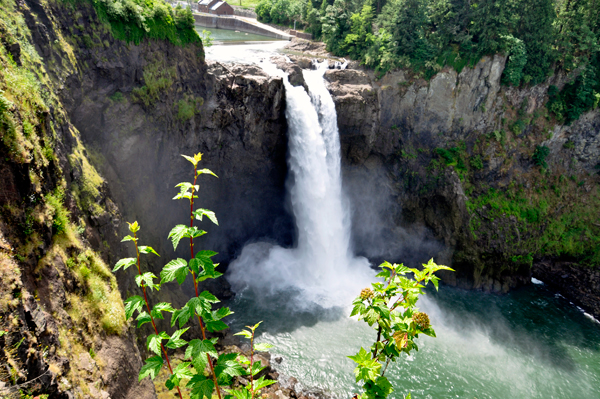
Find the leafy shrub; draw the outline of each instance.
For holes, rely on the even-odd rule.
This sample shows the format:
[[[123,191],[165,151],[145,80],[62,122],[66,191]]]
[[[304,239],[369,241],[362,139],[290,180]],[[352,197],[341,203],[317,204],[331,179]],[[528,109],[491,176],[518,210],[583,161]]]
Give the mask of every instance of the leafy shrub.
[[[186,98],[179,100],[177,104],[177,119],[184,121],[190,120],[199,111],[199,107],[203,105],[204,101],[201,97],[197,98],[193,98],[186,97]]]
[[[470,164],[474,169],[479,170],[483,169],[483,162],[479,154],[470,159]]]
[[[138,44],[145,38],[168,40],[175,45],[184,45],[190,43],[200,43],[201,39],[195,29],[195,22],[192,12],[189,8],[184,9],[179,5],[174,9],[163,0],[93,0],[96,9],[100,18],[110,23],[113,35],[118,39]]]
[[[532,157],[532,159],[535,165],[539,166],[543,169],[546,169],[548,166],[546,160],[546,159],[549,154],[550,150],[547,146],[543,146],[538,145],[536,148]]]
[[[64,196],[64,191],[57,189],[54,193],[46,195],[46,202],[50,208],[52,212],[52,224],[53,230],[55,234],[61,234],[65,233],[68,227],[69,223],[69,213],[63,204]]]
[[[149,65],[144,69],[143,75],[145,85],[140,88],[134,88],[132,92],[132,99],[135,101],[140,102],[147,106],[151,106],[155,104],[164,93],[170,89],[177,75],[176,68],[174,67],[168,68],[162,63],[156,62]]]
[[[519,85],[523,77],[523,69],[527,62],[527,52],[523,41],[510,35],[503,37],[509,44],[510,49],[507,63],[502,76],[502,82],[516,86]]]
[[[510,130],[517,136],[523,133],[523,132],[527,126],[527,125],[523,119],[517,119],[514,123],[510,125]]]
[[[371,283],[372,288],[365,288],[353,302],[352,316],[357,315],[359,320],[363,320],[377,332],[377,340],[367,349],[362,348],[353,356],[348,357],[357,364],[355,369],[356,383],[362,382],[362,388],[365,392],[360,397],[364,399],[385,399],[395,390],[385,375],[388,363],[396,361],[403,353],[409,355],[412,350],[418,350],[414,340],[421,334],[436,337],[427,314],[419,311],[416,306],[419,296],[424,294],[423,288],[431,281],[437,290],[439,278],[433,273],[440,270],[453,271],[448,267],[435,264],[432,259],[420,270],[386,262],[379,265],[382,270],[377,276],[384,282]],[[406,278],[407,274],[412,274],[414,279]],[[411,398],[410,393],[404,398]]]

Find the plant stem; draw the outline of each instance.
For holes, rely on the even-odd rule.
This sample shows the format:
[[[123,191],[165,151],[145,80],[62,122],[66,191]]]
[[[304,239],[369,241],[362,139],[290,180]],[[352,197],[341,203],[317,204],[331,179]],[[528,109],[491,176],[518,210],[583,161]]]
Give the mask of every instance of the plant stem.
[[[378,330],[376,344],[372,359],[376,359],[378,350],[377,345],[378,342],[380,342],[382,330],[382,326],[380,324]]]
[[[381,376],[385,376],[384,375],[390,362],[391,358],[388,357],[387,362],[386,360],[386,364],[381,374]]]
[[[250,366],[250,385],[251,399],[253,399],[255,394],[253,384],[253,360],[254,348],[253,343],[255,330],[254,329],[252,330],[251,343]]]
[[[193,212],[194,208],[194,195],[195,187],[197,180],[197,165],[194,165],[194,179],[192,187],[190,202],[190,228],[194,227],[193,226],[194,218]],[[213,364],[209,354],[207,353],[207,359],[211,372],[216,391],[219,399],[222,399],[221,394],[215,372]],[[204,327],[201,316],[198,313],[197,316],[202,334],[203,340],[206,340],[205,328]],[[196,297],[199,297],[198,286],[195,275],[193,269],[191,272],[194,284],[195,291]],[[194,252],[194,248],[193,237],[190,237],[190,245],[191,259],[194,259],[195,255]]]
[[[146,291],[146,284],[142,281],[140,285],[142,289],[147,310],[149,315],[151,319],[151,323],[157,336],[159,335],[159,333],[154,320],[149,304]],[[134,231],[134,242],[136,249],[137,263],[137,267],[139,275],[141,276],[140,255],[138,248],[136,233]],[[160,345],[163,353],[166,359],[169,371],[173,376],[173,371],[171,366],[169,357],[166,350],[161,341]],[[176,386],[180,399],[184,399],[181,392],[179,386]]]

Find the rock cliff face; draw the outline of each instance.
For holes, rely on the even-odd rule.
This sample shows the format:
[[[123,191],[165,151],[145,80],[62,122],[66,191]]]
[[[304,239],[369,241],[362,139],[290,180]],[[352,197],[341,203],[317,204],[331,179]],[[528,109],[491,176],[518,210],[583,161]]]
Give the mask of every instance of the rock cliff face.
[[[21,383],[36,378],[42,389],[59,397],[155,398],[152,384],[131,382],[141,364],[132,331],[116,321],[122,320],[123,306],[117,285],[107,266],[127,252],[118,241],[125,221],[139,220],[143,240],[169,259],[174,253],[165,239],[171,227],[187,219],[186,205],[172,200],[177,182],[191,180],[191,168],[180,155],[204,152],[202,167],[211,168],[220,178],[202,177],[199,205],[216,212],[221,226],[204,226],[209,233],[200,246],[220,252],[216,260],[226,265],[247,242],[267,239],[287,246],[293,242],[294,229],[285,194],[287,148],[284,85],[255,67],[233,67],[205,61],[201,46],[176,47],[157,40],[135,45],[115,41],[89,4],[31,0],[10,2],[18,30],[0,21],[0,83],[4,85],[10,72],[20,77],[22,64],[39,72],[44,105],[33,111],[29,129],[24,122],[27,102],[0,91],[0,117],[18,122],[27,148],[43,147],[44,152],[20,159],[6,143],[0,150],[0,262],[0,326],[9,332],[0,336],[6,349],[25,337],[16,351],[0,354],[17,374],[12,381]],[[346,188],[354,211],[353,235],[357,252],[373,259],[415,262],[432,256],[457,270],[444,276],[447,283],[499,292],[528,282],[532,274],[563,290],[598,315],[597,272],[580,264],[596,265],[599,251],[597,210],[600,205],[596,167],[600,158],[600,114],[594,110],[570,126],[557,126],[543,107],[548,84],[563,85],[566,78],[558,74],[545,85],[522,89],[508,88],[499,83],[506,58],[494,55],[460,72],[444,68],[428,82],[399,70],[380,79],[358,68],[326,73],[338,112]],[[131,274],[118,280],[121,293],[133,289]],[[288,66],[296,84],[304,84],[298,67]],[[534,155],[536,145],[549,149],[549,155]],[[179,306],[180,297],[165,290],[170,301]],[[298,58],[300,68],[311,64]],[[226,285],[216,288],[226,295]]]
[[[147,381],[138,382],[134,377],[142,363],[133,332],[125,323],[123,303],[116,280],[108,267],[120,254],[118,242],[120,212],[105,181],[93,166],[76,128],[69,120],[65,107],[57,95],[66,77],[77,73],[77,66],[70,40],[66,40],[60,22],[70,23],[64,14],[69,9],[60,4],[34,1],[8,2],[3,3],[0,13],[0,128],[2,135],[0,150],[0,330],[0,397],[19,397],[44,393],[54,398],[156,398],[153,385]],[[74,9],[82,19],[86,9]]]
[[[557,125],[544,107],[548,85],[553,84],[560,87],[567,81],[564,75],[554,76],[544,85],[521,89],[504,87],[500,81],[505,62],[505,56],[484,57],[474,68],[465,68],[459,73],[446,67],[428,81],[401,71],[390,73],[379,79],[363,69],[331,70],[325,74],[337,107],[346,177],[356,211],[354,224],[356,246],[367,256],[403,259],[419,252],[428,253],[438,260],[452,265],[457,272],[445,275],[445,281],[462,287],[504,292],[513,287],[529,283],[531,275],[543,269],[535,266],[542,263],[558,271],[566,263],[571,271],[578,267],[585,271],[572,274],[580,276],[589,275],[585,270],[599,263],[595,254],[600,253],[598,225],[592,215],[600,197],[597,169],[600,159],[600,113],[592,110],[570,126]],[[373,212],[378,201],[365,200],[365,191],[384,199],[384,206]],[[585,244],[578,250],[570,250],[569,233]],[[536,161],[536,146],[547,147],[549,153]],[[591,304],[583,294],[570,297],[581,303]],[[377,220],[384,226],[375,230],[367,226]],[[594,284],[590,279],[583,279],[581,285]],[[374,190],[363,190],[367,180]],[[576,230],[586,228],[586,234],[579,235]],[[361,215],[371,204],[368,217]],[[397,244],[404,240],[408,245]]]
[[[147,41],[138,46],[115,40],[89,3],[31,2],[9,2],[11,21],[0,21],[0,90],[0,127],[16,125],[17,140],[9,142],[3,129],[0,202],[0,253],[2,280],[0,284],[0,322],[2,347],[19,347],[19,351],[0,351],[0,361],[9,363],[12,376],[0,369],[0,396],[14,393],[16,383],[29,392],[53,393],[53,397],[138,398],[155,397],[153,385],[147,379],[138,384],[136,376],[141,364],[134,330],[124,326],[123,304],[115,278],[108,269],[129,251],[119,241],[124,231],[123,221],[140,221],[142,239],[167,257],[174,252],[165,239],[171,227],[187,219],[185,204],[172,201],[177,183],[191,179],[192,170],[180,154],[205,153],[201,167],[213,169],[220,177],[200,179],[200,205],[216,212],[222,227],[211,227],[201,247],[221,252],[217,261],[230,259],[246,241],[265,238],[284,244],[292,242],[293,226],[285,205],[286,146],[283,85],[281,79],[271,79],[257,68],[233,69],[217,64],[206,65],[202,46],[176,47],[161,41]],[[30,118],[34,136],[26,128],[28,99],[11,82],[20,77],[33,77],[40,76],[43,99]],[[137,290],[131,274],[123,273],[117,281],[122,293]],[[28,149],[43,145],[44,151],[19,158],[11,147]],[[184,296],[164,290],[168,299],[178,306]],[[217,287],[223,294],[227,287]]]

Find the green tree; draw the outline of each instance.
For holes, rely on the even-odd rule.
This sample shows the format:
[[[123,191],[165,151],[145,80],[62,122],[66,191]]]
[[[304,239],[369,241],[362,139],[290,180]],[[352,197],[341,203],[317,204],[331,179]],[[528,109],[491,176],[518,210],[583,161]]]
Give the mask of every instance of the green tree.
[[[417,67],[425,64],[425,62],[435,57],[435,51],[428,41],[426,35],[426,28],[428,25],[428,18],[426,12],[426,8],[423,0],[396,0],[387,3],[378,19],[378,23],[385,31],[390,33],[394,51],[399,60],[401,65],[406,66],[412,65]]]
[[[348,55],[356,59],[362,59],[368,50],[374,43],[374,36],[372,32],[372,24],[374,16],[373,12],[373,8],[370,1],[367,1],[363,6],[361,12],[352,14],[350,21],[351,26],[350,29],[351,33],[347,34],[341,47],[341,49],[345,55]]]
[[[325,13],[321,19],[322,25],[322,35],[327,45],[327,50],[336,55],[343,55],[345,54],[342,48],[345,42],[345,37],[350,31],[350,17],[345,0],[336,0],[333,4],[326,7]],[[324,0],[324,5],[327,2]]]
[[[521,0],[516,7],[516,12],[519,17],[516,29],[515,36],[522,40],[526,49],[527,59],[523,67],[523,79],[525,83],[529,83],[533,85],[543,82],[547,77],[555,60],[555,54],[552,48],[555,41],[555,34],[554,27],[555,13],[553,0]]]

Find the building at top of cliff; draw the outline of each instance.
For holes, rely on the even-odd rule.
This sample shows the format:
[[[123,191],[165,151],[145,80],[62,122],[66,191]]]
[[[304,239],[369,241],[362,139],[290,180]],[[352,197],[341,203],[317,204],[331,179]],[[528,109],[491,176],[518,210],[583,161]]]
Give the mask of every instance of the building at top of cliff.
[[[209,12],[210,14],[221,15],[234,15],[234,10],[227,2],[223,1],[219,1],[211,6]]]
[[[198,11],[200,12],[209,13],[210,7],[221,1],[219,0],[202,0],[198,1]]]

